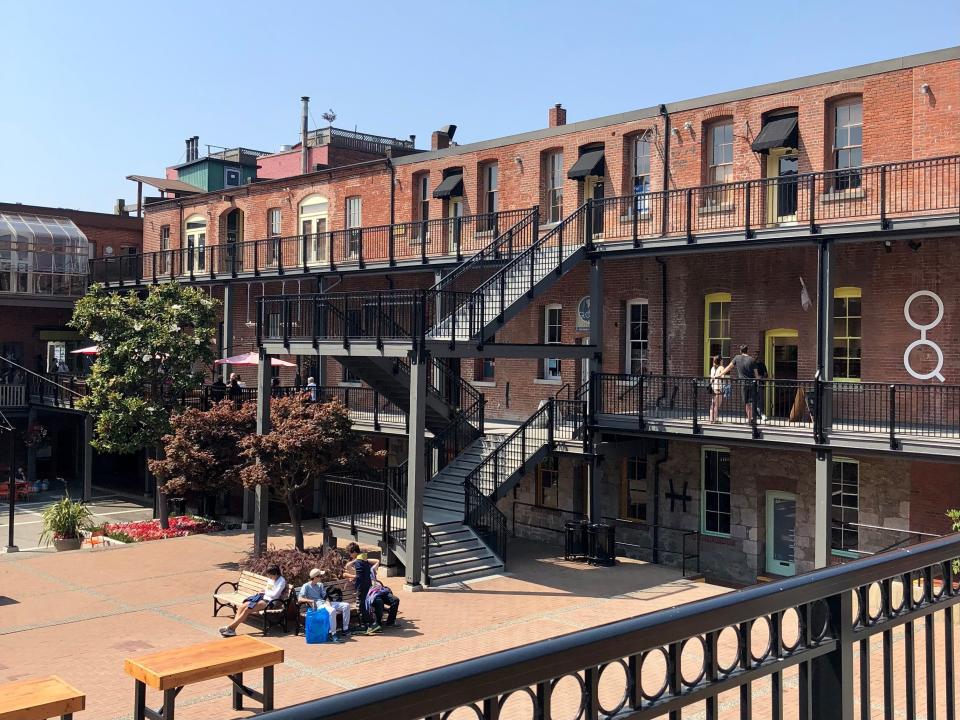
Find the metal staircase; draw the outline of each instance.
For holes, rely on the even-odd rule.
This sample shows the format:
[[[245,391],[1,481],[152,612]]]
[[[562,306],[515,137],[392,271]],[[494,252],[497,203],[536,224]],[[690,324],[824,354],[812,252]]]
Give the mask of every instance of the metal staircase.
[[[427,293],[428,298],[432,294],[458,298],[456,306],[445,313],[437,315],[438,321],[426,331],[427,340],[445,340],[453,343],[475,339],[482,342],[492,337],[502,325],[525,309],[528,305],[586,257],[588,248],[592,245],[591,206],[586,202],[542,237],[533,237],[538,230],[538,212],[534,211],[489,246],[462,264],[459,268],[432,287]],[[461,287],[480,270],[490,265],[498,255],[508,249],[512,258],[467,294]],[[526,237],[534,238],[521,252],[514,251],[514,242],[523,245]]]

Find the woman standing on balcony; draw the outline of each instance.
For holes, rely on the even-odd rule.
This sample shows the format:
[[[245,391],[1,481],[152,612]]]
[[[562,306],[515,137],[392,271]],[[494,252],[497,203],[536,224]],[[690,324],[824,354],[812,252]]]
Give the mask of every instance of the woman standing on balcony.
[[[720,355],[715,355],[711,357],[710,380],[710,385],[712,393],[711,404],[709,416],[709,422],[714,424],[719,422],[720,411],[727,384],[722,378],[728,372],[722,365]]]

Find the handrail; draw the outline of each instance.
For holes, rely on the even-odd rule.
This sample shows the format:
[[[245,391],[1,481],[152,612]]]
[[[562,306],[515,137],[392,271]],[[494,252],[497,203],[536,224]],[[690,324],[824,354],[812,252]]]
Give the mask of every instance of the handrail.
[[[879,661],[890,678],[914,674],[912,659],[896,659],[893,652],[879,654],[878,643],[863,642],[878,633],[887,633],[909,624],[911,632],[915,621],[942,614],[952,642],[953,607],[960,599],[952,563],[960,554],[960,536],[953,535],[911,547],[700,600],[474,658],[262,715],[263,720],[376,720],[388,706],[394,720],[442,717],[459,706],[475,710],[478,719],[494,720],[498,708],[515,690],[529,695],[532,705],[529,717],[547,716],[554,687],[564,677],[584,678],[572,700],[554,697],[554,710],[602,706],[597,679],[611,664],[628,669],[622,712],[651,717],[692,707],[716,708],[720,692],[743,689],[748,699],[756,684],[774,675],[778,681],[770,684],[774,706],[786,708],[785,717],[815,717],[827,720],[852,717],[855,698],[866,708],[884,702],[876,683],[856,680],[853,657],[855,645],[863,654],[861,662]],[[720,636],[748,637],[754,626],[769,628],[770,650],[738,641],[730,669],[717,671],[715,662],[695,677],[681,673],[682,647],[689,641],[704,647],[704,656],[716,658]],[[648,652],[663,657],[667,682],[656,696],[630,690]],[[781,684],[784,669],[804,665],[816,683],[806,692],[786,694]],[[795,645],[778,632],[782,621],[798,627]],[[942,664],[942,654],[929,649],[927,657]],[[907,693],[923,694],[922,688],[909,683]],[[747,718],[755,717],[749,705],[739,707]],[[921,583],[919,600],[913,582],[916,577]],[[873,591],[880,595],[879,604],[870,598]]]
[[[539,206],[535,206],[526,211],[530,214],[525,215],[512,226],[500,233],[486,246],[479,250],[472,256],[461,263],[450,273],[442,278],[430,288],[430,291],[443,290],[452,285],[454,281],[468,271],[479,269],[485,264],[493,262],[505,262],[511,258],[515,249],[513,241],[521,226],[528,224],[531,220],[536,221],[539,217]],[[503,257],[502,251],[506,246],[507,252],[507,258]],[[534,232],[533,242],[537,239]]]
[[[767,428],[809,431],[814,442],[823,444],[828,436],[853,435],[871,435],[885,440],[891,449],[898,450],[904,440],[927,438],[955,439],[960,431],[960,385],[931,385],[861,381],[856,383],[822,380],[748,379],[722,378],[723,397],[733,396],[737,402],[723,400],[716,405],[711,379],[700,376],[598,373],[593,376],[594,416],[602,415],[601,423],[635,422],[642,430],[650,420],[691,422],[695,434],[707,423],[717,420],[729,425],[749,426],[753,438],[760,439]],[[743,411],[746,398],[756,398],[767,416],[761,420],[757,412],[749,419]]]

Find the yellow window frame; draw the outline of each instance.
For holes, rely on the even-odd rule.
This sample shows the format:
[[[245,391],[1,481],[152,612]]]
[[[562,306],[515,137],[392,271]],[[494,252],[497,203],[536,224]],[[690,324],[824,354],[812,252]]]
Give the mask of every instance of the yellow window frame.
[[[862,288],[853,286],[842,286],[834,289],[833,295],[834,299],[857,298],[861,298],[861,334],[859,337],[862,343],[863,336],[862,321]],[[861,378],[834,378],[831,371],[831,379],[836,382],[853,383],[857,383],[861,382]],[[831,323],[834,319],[831,313]],[[849,338],[854,336],[843,336]],[[861,366],[861,376],[862,374],[862,364]],[[836,337],[832,338],[835,342]],[[832,363],[832,354],[831,356],[831,365]]]
[[[710,308],[713,303],[727,303],[728,305],[732,303],[732,295],[727,292],[716,292],[705,295],[704,304],[704,320],[703,324],[704,344],[704,376],[709,376],[711,360],[710,359]],[[724,338],[730,340],[732,338]]]

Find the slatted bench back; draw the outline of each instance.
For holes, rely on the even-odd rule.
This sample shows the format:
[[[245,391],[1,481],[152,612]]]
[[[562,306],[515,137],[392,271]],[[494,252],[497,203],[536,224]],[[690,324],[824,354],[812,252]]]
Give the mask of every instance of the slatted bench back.
[[[247,571],[241,571],[238,581],[237,592],[242,594],[247,597],[264,592],[264,590],[271,582],[270,578]]]

